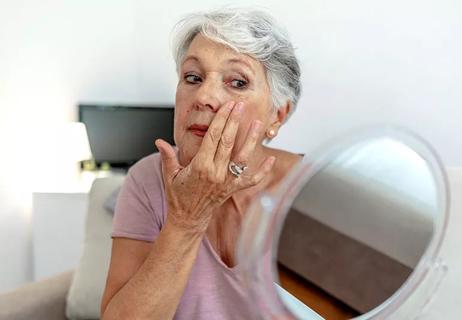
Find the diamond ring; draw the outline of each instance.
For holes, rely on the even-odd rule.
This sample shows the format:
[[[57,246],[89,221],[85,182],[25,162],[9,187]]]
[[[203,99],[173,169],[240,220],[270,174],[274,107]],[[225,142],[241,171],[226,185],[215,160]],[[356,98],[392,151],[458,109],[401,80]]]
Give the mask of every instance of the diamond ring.
[[[243,165],[239,165],[235,163],[232,161],[231,160],[228,167],[230,172],[237,177],[239,177],[247,168],[247,166]]]

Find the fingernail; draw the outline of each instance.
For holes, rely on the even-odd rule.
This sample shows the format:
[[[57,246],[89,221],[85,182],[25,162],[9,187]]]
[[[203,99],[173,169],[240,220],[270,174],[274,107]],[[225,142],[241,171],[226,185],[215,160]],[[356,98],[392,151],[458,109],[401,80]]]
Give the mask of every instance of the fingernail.
[[[235,102],[233,101],[229,102],[228,101],[227,108],[230,110],[232,110],[235,105]]]

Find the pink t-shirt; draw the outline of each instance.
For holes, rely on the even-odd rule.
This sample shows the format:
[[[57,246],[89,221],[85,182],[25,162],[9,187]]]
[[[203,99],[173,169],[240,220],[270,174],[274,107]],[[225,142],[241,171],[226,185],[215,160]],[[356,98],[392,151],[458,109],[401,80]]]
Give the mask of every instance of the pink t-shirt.
[[[205,236],[200,246],[197,257],[184,292],[174,318],[178,320],[211,319],[215,320],[250,319],[255,318],[243,285],[238,278],[238,265],[231,269],[225,265],[215,251]],[[167,214],[166,210],[165,193],[162,175],[160,154],[156,153],[144,158],[130,168],[117,200],[113,225],[112,237],[123,237],[152,242],[156,239],[165,222]]]

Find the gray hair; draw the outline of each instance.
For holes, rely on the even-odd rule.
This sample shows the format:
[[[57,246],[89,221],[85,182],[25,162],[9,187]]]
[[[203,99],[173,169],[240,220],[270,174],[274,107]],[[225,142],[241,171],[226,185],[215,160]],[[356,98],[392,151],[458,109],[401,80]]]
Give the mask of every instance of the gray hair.
[[[177,23],[174,30],[173,53],[178,73],[188,49],[195,36],[199,33],[213,41],[223,44],[240,53],[246,54],[261,62],[265,67],[266,75],[272,96],[273,107],[276,109],[286,104],[289,99],[292,104],[292,111],[294,110],[301,94],[300,69],[293,47],[285,30],[268,14],[260,10],[236,9],[227,8],[214,11],[193,13],[188,15]]]

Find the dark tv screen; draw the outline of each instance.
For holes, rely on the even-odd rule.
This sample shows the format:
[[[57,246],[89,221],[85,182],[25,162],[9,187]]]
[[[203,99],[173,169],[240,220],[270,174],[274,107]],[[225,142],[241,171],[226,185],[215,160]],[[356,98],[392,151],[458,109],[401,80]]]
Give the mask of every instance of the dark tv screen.
[[[113,167],[128,169],[129,167],[142,158],[154,152],[158,151],[154,143],[155,139],[161,138],[167,141],[173,145],[173,131],[174,109],[173,105],[136,106],[132,105],[99,105],[79,104],[79,121],[84,123],[87,129],[90,146],[96,164],[99,165],[103,162],[107,162]]]

